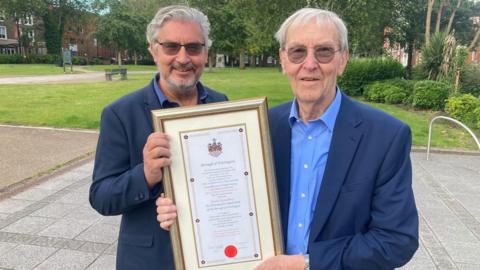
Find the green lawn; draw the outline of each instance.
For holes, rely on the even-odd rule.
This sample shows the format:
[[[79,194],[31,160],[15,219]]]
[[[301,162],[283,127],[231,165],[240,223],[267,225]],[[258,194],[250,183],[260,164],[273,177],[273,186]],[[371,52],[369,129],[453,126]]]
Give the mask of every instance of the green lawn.
[[[97,129],[99,124],[99,118],[102,108],[124,94],[135,90],[147,84],[152,76],[148,74],[131,74],[126,81],[101,82],[77,84],[12,85],[0,85],[0,123],[7,124],[37,125],[46,126]],[[291,92],[286,78],[277,69],[257,68],[244,70],[232,69],[218,69],[211,72],[205,72],[202,81],[205,85],[223,92],[233,99],[262,96],[267,96],[270,107],[291,99]],[[371,105],[387,112],[397,117],[412,127],[414,145],[427,145],[428,123],[439,112],[413,111],[397,106],[373,103]],[[467,133],[448,124],[435,124],[432,145],[436,147],[447,147],[475,149],[474,142]]]
[[[63,68],[52,64],[0,64],[0,77],[26,76],[27,75],[46,75],[63,74]]]
[[[29,75],[55,75],[64,73],[63,68],[52,64],[0,64],[0,77],[26,76]],[[98,71],[102,71],[102,72],[106,69],[119,68],[119,65],[93,65],[91,66],[74,66],[73,69],[74,73],[80,73]],[[156,67],[152,65],[123,65],[122,68],[126,68],[130,71],[155,71]],[[68,73],[70,70],[70,66],[66,67]]]
[[[156,66],[152,65],[136,65],[138,66],[132,65],[124,65],[120,66],[116,65],[91,65],[89,66],[81,66],[81,68],[90,71],[102,71],[102,72],[106,69],[126,68],[129,71],[154,71],[156,70]]]

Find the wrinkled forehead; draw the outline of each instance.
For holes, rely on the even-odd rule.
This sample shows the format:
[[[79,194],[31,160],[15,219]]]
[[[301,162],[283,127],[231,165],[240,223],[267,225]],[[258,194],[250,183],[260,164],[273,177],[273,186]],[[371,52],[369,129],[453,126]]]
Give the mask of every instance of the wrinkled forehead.
[[[340,45],[338,30],[333,22],[332,22],[326,18],[322,19],[313,18],[309,20],[300,20],[293,23],[291,25],[287,30],[285,43],[288,47],[289,44],[305,45],[309,45],[303,43],[312,43],[312,45]]]

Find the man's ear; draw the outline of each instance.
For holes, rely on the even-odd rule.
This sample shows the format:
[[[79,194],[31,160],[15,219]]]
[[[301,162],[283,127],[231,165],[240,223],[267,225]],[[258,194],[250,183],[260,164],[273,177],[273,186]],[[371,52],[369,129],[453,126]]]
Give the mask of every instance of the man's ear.
[[[280,64],[282,69],[282,73],[285,74],[286,74],[285,68],[284,66],[284,62],[285,64],[287,60],[286,51],[282,49],[279,49],[279,54]]]
[[[156,63],[156,51],[152,44],[150,44],[148,48],[148,50],[150,53],[155,63]]]
[[[337,71],[337,76],[341,76],[343,73],[345,69],[347,64],[348,64],[349,56],[349,52],[348,50],[344,50],[346,51],[342,52],[341,58],[341,62],[338,70]]]

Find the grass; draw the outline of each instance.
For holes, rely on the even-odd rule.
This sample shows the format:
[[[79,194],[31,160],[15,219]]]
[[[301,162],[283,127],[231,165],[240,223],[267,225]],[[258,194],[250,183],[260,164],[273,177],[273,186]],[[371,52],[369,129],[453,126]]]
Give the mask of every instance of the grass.
[[[132,65],[124,65],[120,66],[116,65],[92,65],[88,66],[82,66],[81,68],[85,70],[92,71],[100,71],[102,72],[106,69],[125,68],[129,71],[154,71],[156,70],[156,66],[152,65],[136,65],[138,66]]]
[[[64,73],[63,68],[52,64],[0,64],[0,77],[28,76],[39,75],[56,75]],[[74,66],[73,69],[74,73],[80,73],[98,71],[102,72],[106,69],[119,68],[119,65],[94,65],[90,66]],[[122,68],[126,68],[130,71],[155,71],[156,67],[152,65],[123,65]],[[70,70],[70,66],[66,67],[68,73]]]
[[[147,84],[153,77],[149,74],[130,74],[127,81],[99,82],[75,84],[13,85],[0,85],[0,123],[10,124],[97,129],[102,108],[118,98]],[[214,70],[214,72],[205,72],[202,78],[204,84],[227,94],[230,99],[236,99],[260,96],[268,96],[269,106],[277,105],[292,98],[287,78],[275,69],[269,68],[261,68],[242,70],[226,68]],[[369,104],[397,117],[409,125],[413,132],[413,145],[426,146],[428,137],[428,126],[430,119],[438,114],[438,112],[408,110],[399,106],[371,103]],[[476,145],[467,132],[443,123],[435,124],[432,142],[432,146],[446,148],[460,148],[475,149]],[[94,66],[99,68],[103,66]]]
[[[0,64],[0,77],[11,77],[15,76],[36,75],[48,75],[63,74],[63,68],[52,64]]]

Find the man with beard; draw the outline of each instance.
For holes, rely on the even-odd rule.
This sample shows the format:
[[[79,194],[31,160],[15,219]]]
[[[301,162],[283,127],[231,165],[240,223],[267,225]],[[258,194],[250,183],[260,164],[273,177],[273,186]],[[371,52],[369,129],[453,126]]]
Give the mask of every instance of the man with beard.
[[[207,17],[198,10],[185,6],[168,6],[160,9],[147,27],[147,37],[150,52],[157,66],[159,72],[146,87],[125,96],[107,106],[102,112],[99,138],[96,155],[92,184],[90,190],[90,202],[93,208],[103,215],[122,215],[117,252],[117,269],[139,269],[143,270],[154,269],[174,269],[172,250],[168,232],[160,228],[157,221],[155,201],[163,191],[162,184],[162,168],[171,164],[168,138],[166,134],[153,131],[150,110],[223,101],[227,100],[226,96],[203,86],[199,81],[208,57],[208,47],[211,43],[208,37],[210,25]]]

